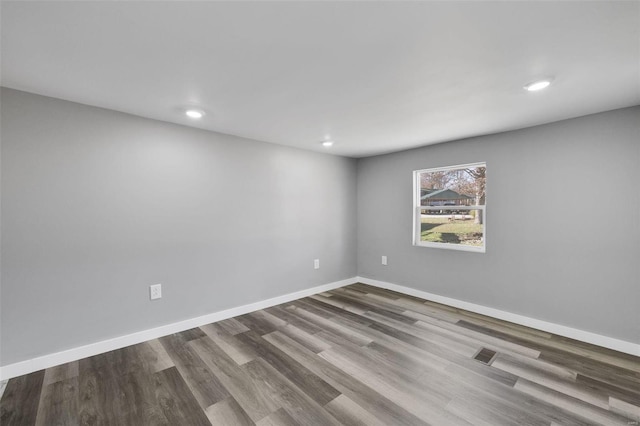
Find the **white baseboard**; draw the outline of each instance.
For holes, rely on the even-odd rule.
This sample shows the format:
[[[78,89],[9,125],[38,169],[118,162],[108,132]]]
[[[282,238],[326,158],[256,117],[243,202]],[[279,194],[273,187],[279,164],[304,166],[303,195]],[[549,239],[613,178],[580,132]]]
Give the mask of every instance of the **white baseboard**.
[[[146,341],[259,310],[358,282],[418,297],[435,302],[481,314],[603,347],[637,356],[640,356],[640,345],[633,343],[528,317],[447,297],[442,296],[387,282],[361,277],[354,277],[253,303],[158,327],[114,338],[0,367],[0,381],[6,380],[40,370]]]
[[[355,277],[322,285],[253,303],[213,313],[118,337],[23,361],[0,367],[0,382],[5,380],[58,365],[143,342],[182,331],[252,312],[344,286],[357,282]]]
[[[517,314],[434,294],[387,282],[361,277],[356,277],[358,282],[395,291],[450,306],[485,315],[554,334],[570,338],[636,356],[640,356],[640,344],[629,342],[561,325],[532,318]]]

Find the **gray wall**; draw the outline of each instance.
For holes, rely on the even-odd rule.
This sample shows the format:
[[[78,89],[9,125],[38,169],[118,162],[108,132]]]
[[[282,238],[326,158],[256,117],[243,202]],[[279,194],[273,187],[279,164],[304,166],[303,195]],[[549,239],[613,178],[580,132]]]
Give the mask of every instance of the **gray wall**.
[[[522,315],[633,342],[640,342],[640,189],[640,106],[522,130],[436,145],[408,151],[363,159],[358,162],[358,272],[360,276],[385,281]],[[483,254],[412,246],[412,170],[467,163],[487,161],[487,252]],[[380,255],[388,255],[388,266],[381,266]]]
[[[640,106],[517,131],[443,144],[357,161],[320,154],[203,131],[2,88],[1,99],[2,168],[0,361],[3,365],[355,276],[365,276],[634,342],[640,342],[640,284],[640,194],[637,174],[640,169]],[[487,253],[481,254],[411,246],[412,169],[484,161],[488,162]],[[163,300],[148,301],[148,284],[163,283]],[[321,270],[313,270],[312,259],[321,258]],[[380,255],[389,256],[389,266],[380,266]]]
[[[2,145],[2,246],[1,365],[7,364],[58,351],[355,276],[356,272],[356,161],[208,132],[11,90],[1,90]],[[163,299],[149,302],[148,285],[163,283]],[[313,270],[313,258],[321,259],[321,269]]]

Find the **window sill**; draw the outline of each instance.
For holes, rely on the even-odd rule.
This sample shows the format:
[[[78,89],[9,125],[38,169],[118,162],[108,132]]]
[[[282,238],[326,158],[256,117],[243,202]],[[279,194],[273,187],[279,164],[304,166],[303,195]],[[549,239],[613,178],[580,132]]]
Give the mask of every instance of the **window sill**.
[[[441,243],[419,242],[412,245],[419,247],[433,248],[451,250],[452,250],[481,253],[486,253],[486,246],[472,246],[459,244]]]

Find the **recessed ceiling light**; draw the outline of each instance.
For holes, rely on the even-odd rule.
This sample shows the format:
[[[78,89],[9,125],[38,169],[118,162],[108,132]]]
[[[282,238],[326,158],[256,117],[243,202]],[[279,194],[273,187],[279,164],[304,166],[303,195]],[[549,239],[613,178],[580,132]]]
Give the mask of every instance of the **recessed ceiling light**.
[[[195,119],[199,119],[203,117],[205,115],[203,111],[195,109],[189,109],[184,113],[189,117]]]
[[[323,142],[322,141],[322,145],[325,147],[330,147],[335,143],[331,140],[327,140]]]
[[[538,91],[546,88],[551,84],[551,80],[549,79],[543,79],[545,80],[540,80],[524,85],[524,89],[528,91]]]

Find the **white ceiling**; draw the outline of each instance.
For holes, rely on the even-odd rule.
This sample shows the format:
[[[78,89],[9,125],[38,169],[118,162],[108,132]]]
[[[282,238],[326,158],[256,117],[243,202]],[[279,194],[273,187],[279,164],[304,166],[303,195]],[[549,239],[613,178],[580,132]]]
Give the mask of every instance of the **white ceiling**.
[[[640,2],[502,2],[114,2],[2,2],[2,86],[254,139],[349,156],[359,157],[534,125],[592,113],[640,104]],[[545,75],[555,77],[554,85],[542,92],[528,93],[521,86]],[[187,105],[201,106],[208,115],[196,123],[180,112]],[[337,142],[330,150],[319,145],[327,134]]]

